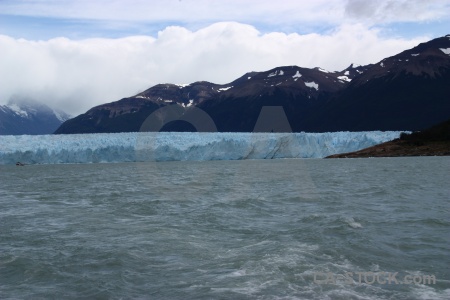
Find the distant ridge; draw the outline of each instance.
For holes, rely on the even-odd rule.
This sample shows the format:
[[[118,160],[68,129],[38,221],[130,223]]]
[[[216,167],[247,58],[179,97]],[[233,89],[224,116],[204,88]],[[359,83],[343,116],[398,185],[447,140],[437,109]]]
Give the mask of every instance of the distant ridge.
[[[20,98],[16,97],[9,101],[7,105],[0,105],[0,135],[21,135],[25,134],[29,135],[46,134],[51,134],[65,121],[71,118],[71,116],[62,111],[54,110],[44,104],[25,98]]]

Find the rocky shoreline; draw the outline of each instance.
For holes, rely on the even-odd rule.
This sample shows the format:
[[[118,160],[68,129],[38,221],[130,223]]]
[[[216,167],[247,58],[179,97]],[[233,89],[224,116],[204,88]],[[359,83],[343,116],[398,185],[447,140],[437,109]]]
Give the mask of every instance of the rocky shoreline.
[[[415,156],[450,156],[450,120],[447,121],[420,132],[415,132],[410,134],[406,133],[402,133],[398,139],[387,142],[354,152],[331,155],[325,158],[356,158],[379,157],[392,157]]]
[[[450,156],[450,141],[433,141],[421,143],[413,143],[403,140],[398,139],[391,141],[353,152],[332,155],[325,158],[356,158],[379,157],[393,157],[416,156]]]

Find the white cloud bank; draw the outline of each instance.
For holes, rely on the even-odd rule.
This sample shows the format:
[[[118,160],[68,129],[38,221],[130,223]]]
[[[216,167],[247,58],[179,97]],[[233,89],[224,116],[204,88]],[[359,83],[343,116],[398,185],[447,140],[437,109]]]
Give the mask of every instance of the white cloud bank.
[[[133,95],[158,83],[189,83],[201,80],[205,80],[217,83],[227,83],[249,71],[262,71],[282,65],[296,65],[304,67],[320,67],[330,70],[342,70],[352,63],[364,64],[375,63],[385,57],[393,55],[428,39],[426,36],[409,40],[397,38],[382,38],[376,30],[360,25],[343,25],[334,31],[324,34],[288,34],[275,32],[262,34],[252,26],[233,22],[222,22],[213,24],[197,31],[191,31],[182,27],[168,27],[160,32],[156,38],[147,36],[136,36],[118,39],[89,39],[76,41],[63,38],[58,38],[45,41],[31,41],[0,35],[0,48],[2,52],[0,59],[0,103],[6,103],[12,95],[28,96],[73,114],[79,114],[96,105],[117,100],[121,98]]]

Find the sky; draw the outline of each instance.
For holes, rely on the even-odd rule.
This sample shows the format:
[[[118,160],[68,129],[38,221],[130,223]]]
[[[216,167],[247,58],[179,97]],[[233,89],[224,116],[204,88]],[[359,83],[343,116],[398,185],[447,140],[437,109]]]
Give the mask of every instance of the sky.
[[[83,113],[94,106],[128,97],[143,91],[158,83],[190,83],[202,80],[225,84],[251,71],[265,71],[279,66],[292,65],[311,68],[319,67],[332,71],[343,70],[352,63],[364,65],[374,63],[424,42],[450,33],[450,0],[190,0],[0,0],[0,104],[5,104],[13,98],[30,98],[75,115]]]

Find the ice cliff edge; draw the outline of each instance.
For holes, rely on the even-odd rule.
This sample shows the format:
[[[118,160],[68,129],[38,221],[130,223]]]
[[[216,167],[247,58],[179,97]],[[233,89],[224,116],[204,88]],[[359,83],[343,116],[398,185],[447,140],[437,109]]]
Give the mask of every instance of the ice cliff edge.
[[[170,161],[187,160],[229,160],[252,159],[295,158],[321,158],[333,154],[354,151],[397,138],[401,132],[388,131],[386,132],[376,131],[364,132],[303,133],[197,133],[155,132],[92,134],[23,136],[0,136],[0,164],[13,164],[20,162],[27,164],[89,163],[106,162]]]

